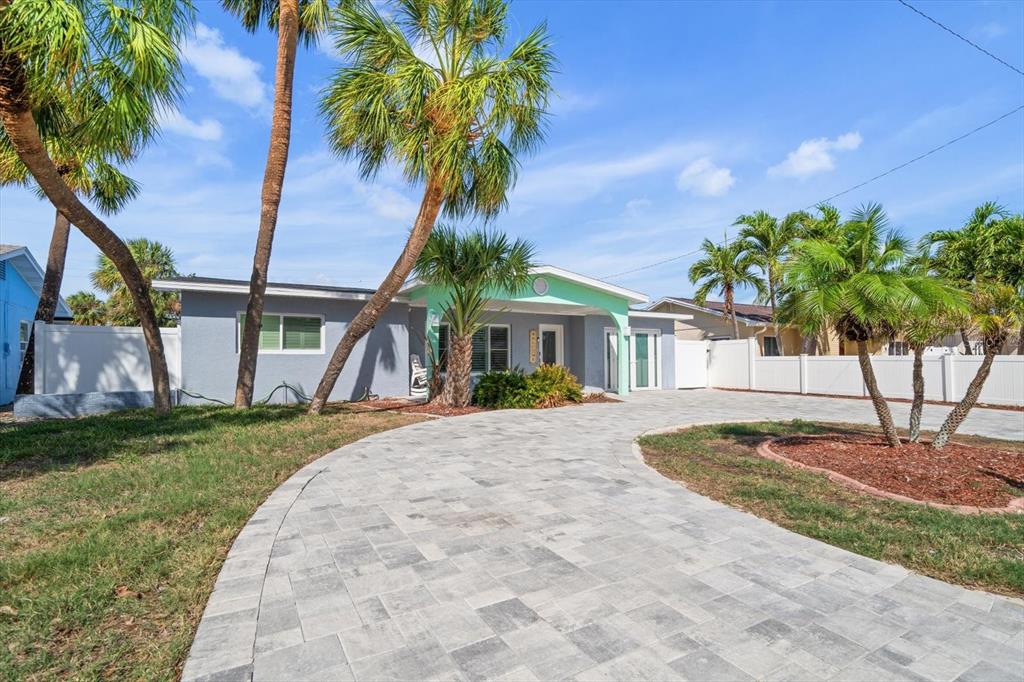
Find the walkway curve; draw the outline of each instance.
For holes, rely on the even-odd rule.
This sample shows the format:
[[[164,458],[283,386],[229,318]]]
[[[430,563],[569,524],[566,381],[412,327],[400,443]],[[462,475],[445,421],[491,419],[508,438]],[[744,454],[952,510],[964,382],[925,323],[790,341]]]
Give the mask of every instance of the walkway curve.
[[[235,540],[205,611],[184,669],[183,680],[420,680],[424,679],[589,680],[687,679],[768,680],[1024,680],[1024,603],[946,584],[806,538],[692,492],[649,469],[630,450],[637,434],[668,427],[720,421],[802,418],[871,423],[875,417],[868,401],[701,390],[639,393],[620,404],[596,404],[552,410],[492,412],[420,423],[372,436],[332,452],[296,473],[267,499]],[[1024,440],[1024,413],[976,409],[963,427],[963,432]],[[925,406],[924,428],[936,428],[948,408]],[[897,420],[906,421],[906,405],[892,405]]]

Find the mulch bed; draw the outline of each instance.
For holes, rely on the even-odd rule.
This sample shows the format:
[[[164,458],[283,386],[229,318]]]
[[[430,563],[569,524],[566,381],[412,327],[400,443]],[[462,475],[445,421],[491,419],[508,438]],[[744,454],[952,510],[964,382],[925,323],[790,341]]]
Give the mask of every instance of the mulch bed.
[[[771,450],[784,457],[806,465],[833,471],[875,488],[925,502],[988,508],[1004,507],[1015,498],[1024,497],[1024,450],[1016,452],[950,442],[942,450],[934,451],[926,444],[905,442],[900,449],[894,450],[886,446],[884,440],[875,434],[846,433],[823,436],[792,436],[771,442]]]
[[[360,408],[375,411],[397,411],[412,414],[420,414],[447,417],[458,416],[486,411],[485,409],[477,406],[455,407],[447,407],[432,403],[426,403],[398,398],[394,399],[382,399],[362,401],[352,404]]]

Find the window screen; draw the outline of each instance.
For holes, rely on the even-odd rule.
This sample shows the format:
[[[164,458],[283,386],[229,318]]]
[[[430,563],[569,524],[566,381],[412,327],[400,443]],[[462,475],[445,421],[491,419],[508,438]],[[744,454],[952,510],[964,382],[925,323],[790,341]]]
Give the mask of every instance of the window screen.
[[[766,336],[763,338],[764,348],[764,356],[778,356],[780,355],[777,337]]]
[[[474,333],[472,339],[472,372],[487,372],[487,328],[483,328]]]
[[[489,329],[490,338],[489,359],[489,368],[491,371],[500,370],[505,370],[509,368],[509,328],[504,326],[494,326]]]

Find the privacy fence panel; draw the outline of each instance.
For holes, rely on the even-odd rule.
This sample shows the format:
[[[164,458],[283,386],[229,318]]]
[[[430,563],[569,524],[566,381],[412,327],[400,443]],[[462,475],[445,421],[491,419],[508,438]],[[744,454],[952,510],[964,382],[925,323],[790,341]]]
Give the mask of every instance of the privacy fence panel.
[[[710,387],[759,390],[763,391],[861,397],[867,395],[857,356],[815,356],[761,357],[756,339],[710,341],[708,356],[708,374]],[[926,400],[953,402],[961,400],[982,361],[982,356],[927,355],[922,359]],[[980,402],[1001,405],[1024,405],[1024,356],[999,355],[995,358],[991,373],[982,390]],[[908,399],[913,397],[912,377],[913,356],[872,356],[871,361],[880,390],[887,398]]]
[[[101,392],[152,391],[152,383],[149,357],[141,328],[48,324],[37,322],[35,326],[35,394],[75,394]],[[172,390],[180,387],[181,365],[181,346],[179,328],[165,328],[161,330]]]

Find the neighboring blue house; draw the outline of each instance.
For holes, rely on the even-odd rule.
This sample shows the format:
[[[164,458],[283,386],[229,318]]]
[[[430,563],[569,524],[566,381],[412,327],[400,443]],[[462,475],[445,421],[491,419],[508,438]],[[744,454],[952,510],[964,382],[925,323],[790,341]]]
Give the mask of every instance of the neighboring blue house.
[[[30,332],[43,282],[44,272],[27,248],[23,246],[0,244],[0,405],[12,403],[18,381],[22,356],[27,346]],[[56,318],[61,319],[71,319],[71,312],[64,301],[59,300]]]

